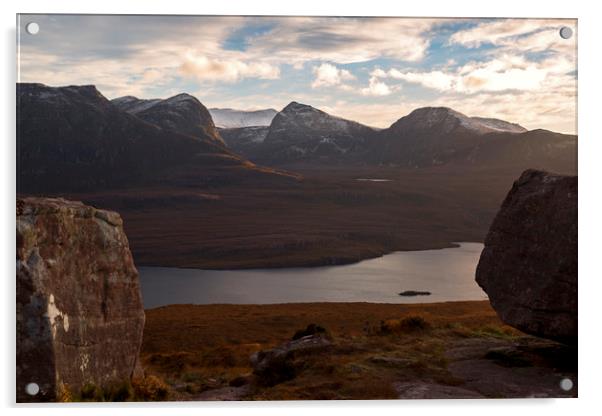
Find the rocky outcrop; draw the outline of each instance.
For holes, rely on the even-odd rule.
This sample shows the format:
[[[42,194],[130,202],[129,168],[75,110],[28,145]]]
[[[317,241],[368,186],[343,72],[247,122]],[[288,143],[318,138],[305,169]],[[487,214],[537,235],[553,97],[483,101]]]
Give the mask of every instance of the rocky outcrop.
[[[303,363],[297,362],[296,358],[310,352],[323,349],[331,345],[331,342],[324,336],[318,334],[316,335],[308,335],[288,342],[269,350],[259,351],[255,353],[251,356],[251,363],[253,367],[253,373],[257,376],[257,380],[260,384],[271,386],[295,378]]]
[[[569,343],[575,343],[577,339],[577,177],[557,175],[535,170],[526,170],[514,184],[493,222],[485,241],[485,245],[476,272],[476,281],[487,293],[493,307],[504,322],[530,334]]]
[[[16,236],[17,240],[17,401],[53,401],[66,391],[77,393],[86,385],[103,386],[129,381],[136,369],[145,318],[138,278],[120,216],[114,212],[99,210],[78,202],[47,198],[26,198],[17,200]],[[27,383],[36,383],[41,390],[34,396],[27,395],[25,390]]]

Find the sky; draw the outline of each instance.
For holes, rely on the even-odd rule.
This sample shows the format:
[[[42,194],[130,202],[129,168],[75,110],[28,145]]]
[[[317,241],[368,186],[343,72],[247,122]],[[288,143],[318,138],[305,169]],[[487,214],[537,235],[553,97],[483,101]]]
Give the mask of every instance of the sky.
[[[37,82],[52,86],[93,84],[109,99],[127,95],[143,98],[166,98],[184,92],[196,96],[205,106],[249,110],[268,108],[280,110],[292,101],[308,104],[332,114],[376,127],[387,127],[416,108],[428,106],[447,106],[470,116],[494,117],[518,123],[529,129],[542,128],[565,133],[576,133],[577,55],[577,29],[575,20],[501,19],[444,19],[410,18],[184,16],[55,15],[20,15],[18,36],[18,81]],[[39,33],[30,36],[24,29],[29,22],[39,23]],[[561,39],[559,29],[569,26],[574,34],[570,39]]]

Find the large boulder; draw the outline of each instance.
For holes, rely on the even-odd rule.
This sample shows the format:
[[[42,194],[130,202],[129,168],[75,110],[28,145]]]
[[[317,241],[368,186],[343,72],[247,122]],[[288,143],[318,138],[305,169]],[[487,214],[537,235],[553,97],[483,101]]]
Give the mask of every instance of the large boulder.
[[[572,344],[577,342],[577,177],[557,175],[535,170],[526,170],[513,185],[494,221],[488,233],[476,272],[476,281],[488,295],[492,306],[504,322],[530,334]]]
[[[78,202],[47,198],[25,198],[17,200],[17,218],[16,225],[17,249],[17,401],[55,401],[70,392],[76,394],[85,386],[104,387],[128,382],[137,368],[145,318],[138,278],[120,216],[114,212],[99,210]],[[26,385],[36,383],[40,390],[34,397],[26,394]]]

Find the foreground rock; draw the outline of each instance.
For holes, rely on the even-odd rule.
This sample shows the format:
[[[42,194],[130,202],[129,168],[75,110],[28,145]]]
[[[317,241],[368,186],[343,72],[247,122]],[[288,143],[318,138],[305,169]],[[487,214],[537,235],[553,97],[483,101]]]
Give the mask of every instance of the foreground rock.
[[[251,363],[260,384],[271,386],[293,378],[297,375],[298,368],[295,362],[296,357],[305,353],[330,346],[331,342],[326,338],[320,335],[308,335],[283,344],[271,350],[260,351],[255,353],[251,356]]]
[[[556,175],[540,171],[526,170],[514,184],[489,230],[476,272],[476,281],[488,294],[491,304],[504,322],[530,334],[569,343],[576,343],[577,339],[577,177]]]
[[[122,220],[117,213],[95,209],[78,202],[46,198],[24,198],[17,201],[17,401],[56,401],[68,391],[76,394],[86,385],[102,387],[128,382],[136,369],[145,318],[140,292],[138,276],[122,226]],[[41,392],[34,396],[26,395],[25,388],[28,383],[38,383]]]

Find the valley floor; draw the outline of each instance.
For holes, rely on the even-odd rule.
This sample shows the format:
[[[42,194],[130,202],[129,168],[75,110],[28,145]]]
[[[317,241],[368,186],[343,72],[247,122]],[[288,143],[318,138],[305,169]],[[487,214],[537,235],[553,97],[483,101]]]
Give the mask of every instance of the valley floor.
[[[503,199],[522,170],[517,168],[499,169],[438,167],[418,169],[388,168],[321,168],[316,170],[293,166],[288,169],[300,173],[304,179],[284,184],[174,188],[147,188],[118,190],[84,194],[70,194],[64,196],[99,207],[116,210],[123,216],[125,229],[137,265],[213,269],[234,269],[311,266],[351,263],[400,250],[420,250],[450,247],[457,241],[482,242],[489,226]],[[386,179],[378,182],[362,180],[367,178]]]
[[[500,322],[487,301],[421,304],[319,303],[264,305],[174,305],[148,310],[141,357],[147,377],[153,375],[165,383],[169,400],[272,400],[478,398],[527,397],[577,397],[577,386],[567,393],[558,386],[564,376],[577,381],[577,350],[557,343],[528,336]],[[272,348],[290,340],[295,332],[313,323],[325,328],[331,342],[328,346],[295,356],[289,364],[296,370],[284,381],[266,384],[264,377],[254,374],[249,356],[255,352]]]

